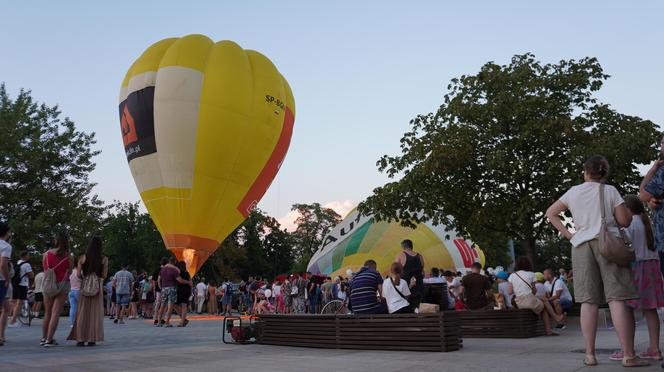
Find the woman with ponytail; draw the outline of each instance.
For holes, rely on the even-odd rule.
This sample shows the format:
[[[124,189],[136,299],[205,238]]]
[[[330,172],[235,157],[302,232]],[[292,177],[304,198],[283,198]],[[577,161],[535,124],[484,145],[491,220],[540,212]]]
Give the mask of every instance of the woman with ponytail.
[[[639,299],[626,301],[629,306],[642,311],[647,322],[650,342],[648,350],[640,354],[640,357],[645,359],[662,360],[662,356],[659,346],[659,337],[660,331],[659,318],[657,307],[664,307],[664,285],[660,271],[660,265],[658,253],[655,247],[654,235],[652,226],[643,204],[637,196],[628,194],[625,198],[625,204],[632,217],[631,223],[627,230],[631,238],[636,256],[636,261],[632,268],[634,275],[635,283],[640,295]]]

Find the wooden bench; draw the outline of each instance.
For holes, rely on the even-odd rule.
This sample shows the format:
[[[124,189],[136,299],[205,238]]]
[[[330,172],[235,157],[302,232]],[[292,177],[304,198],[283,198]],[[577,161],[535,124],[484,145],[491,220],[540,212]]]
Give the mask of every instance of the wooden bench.
[[[461,331],[464,338],[528,338],[541,336],[545,335],[543,320],[538,316],[529,310],[464,310],[458,312],[461,322]]]
[[[462,346],[459,316],[454,311],[434,314],[353,315],[260,315],[257,325],[257,342],[262,344],[322,348],[351,349],[393,350],[428,351],[458,351]]]

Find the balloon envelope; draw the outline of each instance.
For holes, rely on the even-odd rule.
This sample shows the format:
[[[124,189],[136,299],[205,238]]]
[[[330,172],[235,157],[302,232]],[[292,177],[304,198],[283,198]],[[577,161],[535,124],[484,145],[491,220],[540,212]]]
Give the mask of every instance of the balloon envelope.
[[[243,49],[232,41],[215,42],[202,35],[190,35],[180,38],[164,39],[150,46],[129,68],[121,87],[119,110],[123,142],[128,163],[144,204],[160,232],[167,247],[181,260],[185,260],[189,272],[193,274],[218,247],[223,239],[241,223],[262,197],[276,175],[289,147],[295,116],[294,100],[289,85],[269,59],[255,51]]]
[[[435,226],[429,223],[419,223],[415,229],[402,226],[397,222],[377,222],[370,216],[364,216],[354,210],[326,236],[321,247],[313,256],[308,265],[308,271],[314,274],[322,274],[331,276],[344,275],[349,270],[356,272],[361,268],[366,260],[371,259],[375,260],[378,265],[377,269],[384,275],[388,274],[390,266],[401,251],[400,242],[405,239],[409,239],[413,241],[415,251],[423,255],[425,262],[425,271],[429,272],[432,267],[449,270],[462,271],[468,270],[475,261],[484,264],[484,254],[478,247],[468,240],[458,236],[454,230],[446,231],[446,227],[442,225]]]

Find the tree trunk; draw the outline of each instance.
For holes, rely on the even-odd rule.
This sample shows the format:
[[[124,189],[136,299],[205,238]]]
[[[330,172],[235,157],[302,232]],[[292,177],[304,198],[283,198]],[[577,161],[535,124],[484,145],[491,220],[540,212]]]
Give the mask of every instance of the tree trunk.
[[[536,239],[533,237],[527,239],[521,240],[520,244],[522,249],[522,252],[530,259],[533,264],[533,270],[535,270],[536,264],[535,248],[536,244]]]

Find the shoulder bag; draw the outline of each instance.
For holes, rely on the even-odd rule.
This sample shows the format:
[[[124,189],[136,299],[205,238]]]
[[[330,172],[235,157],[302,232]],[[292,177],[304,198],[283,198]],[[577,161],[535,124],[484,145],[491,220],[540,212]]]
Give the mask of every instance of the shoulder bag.
[[[599,187],[599,191],[601,214],[601,225],[599,235],[599,253],[609,261],[621,266],[627,266],[636,259],[635,252],[631,244],[625,234],[623,230],[619,228],[620,237],[617,237],[608,230],[606,220],[606,213],[604,193],[605,186],[602,182]]]

